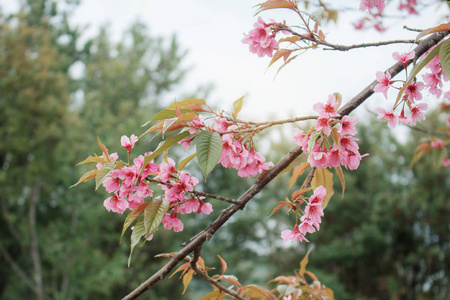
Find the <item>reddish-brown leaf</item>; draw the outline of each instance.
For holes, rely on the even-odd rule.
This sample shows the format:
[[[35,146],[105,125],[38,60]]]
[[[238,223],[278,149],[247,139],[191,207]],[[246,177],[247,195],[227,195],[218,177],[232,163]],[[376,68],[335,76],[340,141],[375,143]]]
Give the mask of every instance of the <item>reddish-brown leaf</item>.
[[[98,172],[98,171],[96,168],[95,170],[91,170],[82,175],[78,181],[78,182],[71,186],[69,187],[71,188],[79,184],[92,178],[95,178]]]
[[[312,189],[311,188],[311,187],[307,188],[306,188],[294,191],[292,195],[292,200],[295,200],[302,196],[304,193]]]
[[[300,175],[302,175],[304,171],[308,168],[310,164],[307,162],[305,162],[300,164],[294,168],[292,176],[291,176],[288,188],[289,191]]]
[[[279,202],[280,204],[276,207],[274,208],[272,212],[269,216],[269,217],[273,215],[275,213],[281,208],[285,206],[289,206],[289,204],[285,202]]]
[[[263,11],[273,9],[285,8],[297,11],[297,6],[295,1],[285,0],[269,0],[261,4],[259,10],[255,13],[257,14]]]
[[[444,23],[435,27],[429,28],[424,30],[416,36],[416,41],[425,36],[432,33],[446,31],[450,31],[450,24]]]
[[[219,258],[221,262],[222,268],[222,274],[223,276],[227,268],[227,264],[223,258],[219,255],[217,255]]]
[[[96,139],[98,139],[98,143],[103,152],[103,159],[107,162],[111,162],[109,157],[108,150],[104,144],[100,141],[99,137]]]

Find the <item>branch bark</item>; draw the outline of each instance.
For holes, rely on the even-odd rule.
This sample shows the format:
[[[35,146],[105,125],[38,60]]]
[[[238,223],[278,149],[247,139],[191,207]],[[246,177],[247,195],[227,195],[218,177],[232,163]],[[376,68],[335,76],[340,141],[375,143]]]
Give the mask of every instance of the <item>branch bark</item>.
[[[237,204],[230,205],[226,210],[222,211],[221,215],[204,231],[191,241],[182,249],[173,256],[169,262],[132,292],[122,299],[134,299],[143,293],[156,283],[166,277],[169,272],[174,269],[176,265],[192,252],[213,236],[215,232],[227,222],[229,218],[239,210],[244,208],[247,203],[292,162],[302,153],[301,146],[295,146],[286,156],[271,169],[257,179],[257,181],[237,200]],[[339,110],[339,114],[344,115],[348,115],[358,107],[373,94],[373,89],[377,83],[376,79]],[[448,32],[435,34],[422,41],[414,50],[416,54],[416,59],[441,40],[448,34]],[[403,63],[397,63],[388,69],[393,77],[404,69]]]

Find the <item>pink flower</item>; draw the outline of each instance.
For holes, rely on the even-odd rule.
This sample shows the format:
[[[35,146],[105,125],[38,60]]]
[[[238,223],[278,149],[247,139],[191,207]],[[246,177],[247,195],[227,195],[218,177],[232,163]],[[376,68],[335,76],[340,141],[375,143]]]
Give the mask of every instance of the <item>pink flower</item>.
[[[376,74],[376,76],[378,83],[374,88],[374,92],[378,92],[383,93],[386,99],[387,99],[387,92],[392,82],[391,80],[390,82],[391,76],[390,74],[387,70],[386,74],[380,71],[379,70]]]
[[[308,135],[303,131],[297,128],[294,128],[294,135],[293,139],[296,144],[302,147],[304,152],[306,152],[306,150],[308,147],[308,143],[310,139],[310,135]]]
[[[128,202],[124,199],[120,199],[115,195],[113,195],[105,200],[104,203],[105,208],[109,211],[112,211],[121,214],[128,208]]]
[[[358,121],[359,119],[355,117],[344,116],[341,120],[340,125],[341,123],[341,127],[338,129],[338,133],[342,135],[355,135],[357,132],[354,126]]]
[[[133,148],[135,144],[138,140],[138,137],[133,134],[132,134],[129,139],[126,135],[123,135],[121,138],[121,145],[125,148],[129,154],[132,148]]]
[[[335,95],[331,94],[330,96],[329,94],[328,100],[326,104],[320,103],[322,102],[316,103],[313,107],[313,109],[317,112],[318,112],[320,117],[336,117],[341,116],[336,112],[340,104],[337,100]]]
[[[378,115],[377,119],[387,119],[388,121],[388,126],[391,128],[395,128],[398,124],[398,117],[396,116],[395,115],[392,110],[388,112],[387,112],[382,108],[377,108]]]
[[[104,179],[104,180],[102,183],[108,193],[112,193],[116,191],[120,188],[120,182],[119,178],[108,177]]]
[[[331,119],[327,116],[323,117],[319,117],[316,122],[314,128],[314,129],[318,131],[322,130],[328,137],[331,133],[330,120]]]
[[[394,52],[392,55],[395,60],[399,62],[402,62],[405,66],[407,62],[415,57],[415,53],[416,52],[412,51],[409,53],[405,53],[399,54],[399,52]]]
[[[449,166],[450,164],[450,159],[448,157],[444,157],[446,158],[443,160],[442,166],[445,167]]]
[[[355,170],[359,167],[362,157],[359,152],[360,151],[355,152],[351,151],[348,151],[346,167],[351,170]],[[367,154],[363,155],[366,156]]]
[[[168,157],[167,162],[165,161],[162,162],[159,167],[159,172],[158,176],[161,180],[163,182],[167,182],[172,175],[173,173],[177,173],[177,171],[175,168],[175,162],[173,159],[169,158]]]
[[[333,144],[333,146],[330,150],[330,152],[328,156],[327,166],[330,167],[336,167],[340,165],[342,160],[342,158],[341,158],[343,154],[340,150],[338,146],[335,144]]]
[[[364,17],[363,20],[362,18],[359,22],[358,20],[358,23],[354,23],[351,25],[353,25],[355,30],[360,30],[364,29],[366,20]]]
[[[408,96],[408,99],[411,103],[415,103],[415,100],[421,100],[422,98],[422,96],[420,92],[424,87],[424,83],[422,82],[417,82],[415,83],[410,83],[406,88],[404,91],[404,94]]]
[[[322,186],[320,186],[315,189],[314,194],[310,197],[309,202],[305,209],[305,214],[306,218],[310,219],[312,222],[320,224],[321,222],[321,218],[324,214],[323,212],[322,205],[324,198],[326,194],[326,189]]]
[[[248,35],[244,34],[244,38],[242,39],[242,43],[250,44],[249,45],[250,52],[255,53],[260,57],[262,57],[265,55],[272,57],[273,51],[278,49],[278,44],[275,39],[275,35],[271,31],[271,24],[266,24],[260,16],[257,21],[254,25],[254,29],[250,31]]]
[[[299,232],[304,235],[306,235],[306,233],[314,233],[316,230],[317,228],[317,232],[320,228],[320,224],[316,222],[314,222],[310,219],[305,216],[307,215],[303,215],[300,220],[301,220],[301,224],[298,227]]]
[[[201,211],[204,214],[209,215],[213,210],[212,205],[210,203],[206,203],[200,200],[200,206],[198,212],[197,210],[198,215]]]
[[[176,208],[176,212],[179,213],[184,214],[188,214],[193,212],[197,212],[200,206],[199,200],[197,198],[193,198],[189,200],[189,201],[179,205]]]
[[[433,141],[432,140],[431,145],[433,148],[442,149],[444,148],[444,146],[441,139],[437,139]]]
[[[385,0],[361,0],[360,6],[360,10],[363,11],[367,9],[371,13],[372,13],[370,10],[371,8],[376,7],[380,13],[384,10],[385,6]]]
[[[416,119],[418,118],[423,120],[427,119],[426,118],[422,111],[423,111],[427,110],[428,106],[426,103],[421,103],[412,108],[411,106],[411,114],[409,118],[409,121],[410,125],[416,125]]]
[[[416,0],[407,0],[406,4],[405,5],[402,1],[400,4],[398,8],[400,10],[405,10],[410,14],[418,15],[418,13],[415,8],[414,6],[418,4],[417,3]]]
[[[162,222],[165,229],[169,230],[173,228],[174,232],[179,232],[183,230],[184,228],[182,221],[177,218],[177,214],[174,212],[171,214],[165,214],[163,217]]]
[[[299,231],[298,229],[298,225],[295,225],[294,230],[294,231],[289,230],[285,230],[281,232],[281,237],[282,237],[284,242],[286,242],[290,240],[295,241],[293,240],[297,240],[301,242],[304,240],[304,241],[309,242]]]
[[[441,76],[437,73],[427,73],[423,75],[422,76],[426,87],[429,88],[429,92],[434,95],[438,98],[442,95],[442,91],[441,89],[443,85],[441,78]]]
[[[328,163],[328,155],[327,150],[326,148],[322,149],[321,148],[320,144],[316,143],[313,147],[312,151],[311,152],[308,156],[307,161],[310,163],[311,167],[316,167],[320,169],[326,168]]]

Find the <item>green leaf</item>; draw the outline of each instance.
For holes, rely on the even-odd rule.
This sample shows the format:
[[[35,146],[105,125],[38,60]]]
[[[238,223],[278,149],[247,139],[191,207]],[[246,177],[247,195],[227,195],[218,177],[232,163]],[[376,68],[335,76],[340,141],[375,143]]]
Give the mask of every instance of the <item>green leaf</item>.
[[[234,119],[236,119],[238,114],[241,110],[243,105],[243,99],[244,99],[246,95],[245,95],[234,101],[233,106],[233,111],[232,115]]]
[[[176,101],[171,104],[168,108],[168,109],[173,110],[175,109],[175,107],[181,108],[196,104],[199,105],[205,105],[206,103],[207,102],[203,99],[187,99],[185,100],[184,100],[177,102]]]
[[[133,231],[131,235],[130,253],[128,261],[128,267],[130,267],[132,254],[135,247],[138,244],[144,233],[144,219],[142,219],[138,221],[134,227]]]
[[[220,135],[216,132],[212,133],[212,134],[208,131],[204,131],[199,134],[196,140],[197,153],[197,157],[200,168],[204,174],[205,180],[209,174],[214,168],[217,164],[220,158],[222,151],[222,141]]]
[[[167,138],[162,145],[161,145],[151,154],[147,156],[145,156],[143,165],[140,171],[139,176],[141,175],[144,169],[144,168],[149,162],[167,149],[168,149],[179,141],[186,137],[190,135],[190,133],[186,131],[179,134],[178,135]]]
[[[169,209],[170,201],[166,199],[162,200],[163,199],[155,199],[144,209],[144,225],[146,236],[148,236],[154,232],[161,222],[164,215]]]
[[[189,156],[181,161],[178,167],[179,172],[180,171],[184,168],[186,164],[190,162],[197,154],[198,153],[193,153],[193,154]]]
[[[115,167],[115,163],[104,163],[101,168],[96,175],[95,179],[96,185],[95,190],[99,189],[98,188],[110,173]]]
[[[427,56],[417,64],[414,66],[408,79],[400,90],[397,97],[394,107],[397,105],[401,98],[405,89],[423,68],[438,54],[439,54],[440,49],[442,44],[438,44],[431,52],[429,52]]]
[[[447,40],[441,44],[441,47],[439,52],[439,56],[442,67],[444,71],[448,78],[450,78],[450,39]]]
[[[76,166],[87,163],[91,163],[95,162],[96,163],[101,162],[99,163],[103,163],[106,161],[102,158],[101,158],[94,154],[95,155],[94,157],[90,156],[83,161],[79,162]]]
[[[175,111],[175,110],[168,109],[164,109],[161,111],[150,120],[150,123],[156,121],[173,118],[177,118],[178,117]],[[181,114],[185,114],[189,112],[192,112],[192,110],[188,109],[180,109]]]
[[[129,213],[126,218],[124,222],[121,238],[121,240],[127,228],[143,213],[145,209],[149,204],[148,202],[144,202],[137,207],[131,211]]]
[[[310,139],[308,142],[307,154],[309,154],[311,153],[317,139],[320,135],[320,132],[315,132],[311,134]]]

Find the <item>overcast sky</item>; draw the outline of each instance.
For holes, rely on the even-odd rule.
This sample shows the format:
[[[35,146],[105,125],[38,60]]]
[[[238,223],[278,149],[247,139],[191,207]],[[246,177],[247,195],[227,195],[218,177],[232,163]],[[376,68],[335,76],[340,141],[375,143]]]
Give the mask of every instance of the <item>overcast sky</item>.
[[[270,58],[260,58],[248,51],[248,46],[241,43],[244,34],[251,30],[256,19],[254,6],[261,1],[241,0],[215,1],[211,0],[168,1],[142,0],[84,0],[73,16],[72,21],[78,24],[91,24],[86,36],[96,35],[99,26],[107,24],[110,32],[115,39],[119,39],[123,31],[138,19],[148,25],[151,35],[166,36],[176,33],[181,46],[189,50],[184,66],[194,66],[184,85],[185,91],[192,91],[197,86],[211,82],[216,87],[208,100],[219,104],[226,110],[230,110],[233,101],[248,93],[241,117],[256,120],[263,120],[270,116],[278,118],[307,115],[312,112],[312,105],[319,101],[325,102],[329,94],[340,91],[346,102],[374,79],[376,71],[384,70],[394,63],[391,54],[395,51],[409,51],[412,46],[398,45],[372,49],[354,50],[346,53],[318,50],[308,51],[286,67],[275,77],[279,64],[267,69]],[[339,26],[332,24],[325,25],[324,30],[327,34],[327,41],[340,44],[346,44],[393,39],[414,38],[416,34],[402,29],[404,25],[423,28],[434,26],[436,12],[434,7],[426,12],[432,16],[426,20],[420,19],[420,26],[416,25],[419,19],[413,18],[392,21],[389,31],[382,35],[372,31],[357,32],[352,29],[351,23],[357,20],[361,15],[350,13],[341,14]],[[262,13],[263,20],[274,19],[279,22],[286,18],[290,21],[298,21],[293,13],[286,10],[275,10]],[[360,0],[351,1],[333,1],[358,8]],[[14,7],[12,0],[0,0],[2,7]],[[374,102],[387,104],[383,96],[376,95]]]

